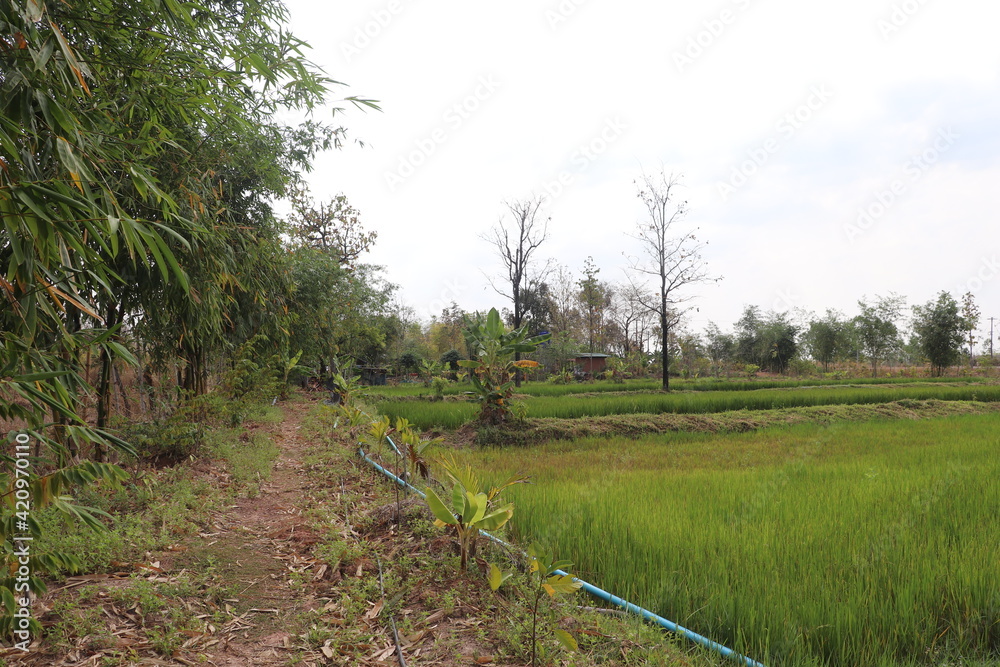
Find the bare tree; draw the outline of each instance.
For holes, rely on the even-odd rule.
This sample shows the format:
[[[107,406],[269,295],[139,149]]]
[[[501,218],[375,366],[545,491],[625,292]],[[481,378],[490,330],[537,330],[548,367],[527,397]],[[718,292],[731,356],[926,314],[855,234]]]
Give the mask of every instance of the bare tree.
[[[563,332],[572,337],[576,337],[580,316],[578,305],[578,282],[569,268],[561,265],[556,265],[551,274],[549,295],[552,302],[552,321],[555,331]]]
[[[503,218],[482,238],[494,246],[503,264],[505,272],[503,289],[497,287],[494,281],[490,280],[491,285],[498,294],[512,301],[513,309],[511,322],[515,330],[522,326],[525,312],[525,290],[532,281],[542,281],[545,270],[534,276],[529,275],[534,253],[548,237],[548,218],[540,217],[539,212],[544,200],[539,196],[528,199],[504,202],[511,216]],[[516,381],[520,387],[520,373],[516,373]],[[520,360],[520,353],[515,353],[515,359]]]
[[[642,304],[659,317],[662,358],[663,390],[669,390],[669,353],[668,344],[671,328],[677,324],[686,310],[684,306],[693,296],[677,294],[685,287],[693,284],[716,281],[722,278],[710,277],[700,251],[707,245],[697,240],[692,230],[674,236],[676,225],[687,213],[687,202],[675,202],[675,192],[678,186],[678,179],[672,175],[668,177],[661,171],[658,176],[643,175],[641,182],[636,181],[638,196],[648,210],[648,220],[637,225],[637,233],[632,237],[641,242],[645,258],[628,257],[631,268],[639,273],[651,276],[655,279],[654,291],[643,299]]]
[[[632,283],[615,285],[612,291],[612,301],[609,313],[610,318],[617,326],[621,333],[621,338],[618,344],[621,354],[626,356],[633,352],[645,352],[645,342],[648,331],[651,327],[650,316],[650,311],[645,304],[652,300],[646,287]]]

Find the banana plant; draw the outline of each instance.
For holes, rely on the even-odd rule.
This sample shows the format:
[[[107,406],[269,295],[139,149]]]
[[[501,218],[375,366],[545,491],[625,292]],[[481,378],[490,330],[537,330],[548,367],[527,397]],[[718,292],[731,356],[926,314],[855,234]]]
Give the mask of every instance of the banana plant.
[[[310,371],[311,369],[298,363],[303,355],[303,350],[301,349],[289,358],[280,357],[279,362],[279,368],[282,378],[281,377],[280,393],[282,400],[287,400],[288,396],[288,380],[291,373],[296,370],[303,371]]]
[[[513,502],[496,507],[495,502],[502,491],[515,484],[527,482],[527,477],[512,476],[498,486],[491,486],[488,490],[484,490],[482,482],[469,465],[462,466],[452,457],[442,457],[439,462],[452,484],[449,503],[445,502],[430,486],[426,490],[426,502],[436,518],[435,524],[439,527],[452,526],[456,530],[460,548],[460,570],[466,570],[470,553],[474,553],[480,530],[493,531],[500,529],[512,518],[514,510]]]
[[[530,353],[550,338],[550,333],[532,337],[528,335],[527,326],[508,332],[497,310],[493,307],[484,320],[475,321],[467,320],[465,335],[466,341],[475,358],[456,362],[461,366],[470,370],[469,376],[480,404],[479,420],[485,423],[496,424],[502,423],[511,415],[510,398],[513,394],[514,383],[513,373],[518,364],[529,365],[524,362],[514,362],[514,356],[519,353]]]
[[[552,599],[558,594],[573,594],[582,587],[582,582],[571,575],[556,573],[560,570],[564,570],[573,564],[569,561],[556,561],[551,553],[534,543],[527,549],[530,560],[529,569],[535,589],[535,597],[532,612],[532,651],[531,664],[535,666],[538,610],[543,591]],[[559,628],[553,628],[553,634],[563,647],[571,651],[576,651],[578,647],[576,639],[568,632]]]

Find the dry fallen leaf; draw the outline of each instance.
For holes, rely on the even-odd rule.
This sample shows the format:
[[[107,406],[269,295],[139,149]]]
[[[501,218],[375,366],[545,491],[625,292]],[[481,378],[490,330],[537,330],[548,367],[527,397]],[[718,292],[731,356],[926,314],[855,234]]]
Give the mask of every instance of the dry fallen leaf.
[[[429,625],[434,623],[443,618],[447,615],[444,609],[439,609],[428,616],[425,622]]]
[[[377,602],[369,611],[365,613],[364,618],[367,619],[373,619],[377,617],[381,611],[384,605],[384,599]]]

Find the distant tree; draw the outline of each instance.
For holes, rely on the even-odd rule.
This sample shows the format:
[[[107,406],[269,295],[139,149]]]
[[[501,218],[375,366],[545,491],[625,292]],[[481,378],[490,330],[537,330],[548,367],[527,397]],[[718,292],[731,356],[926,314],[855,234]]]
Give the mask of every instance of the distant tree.
[[[677,324],[684,311],[683,305],[693,297],[679,294],[688,286],[719,279],[709,277],[701,252],[705,244],[698,242],[693,231],[686,231],[675,237],[677,224],[687,213],[686,202],[677,202],[675,196],[678,180],[661,172],[657,177],[644,175],[641,183],[637,182],[638,196],[647,209],[648,219],[637,226],[635,237],[641,244],[646,259],[631,258],[631,270],[654,278],[654,296],[644,304],[659,317],[661,350],[662,386],[665,391],[669,389],[669,355],[668,344],[671,328]]]
[[[463,358],[461,354],[457,349],[452,349],[442,355],[440,359],[441,363],[446,364],[448,369],[452,371],[457,371],[459,367],[457,362]]]
[[[578,297],[585,322],[588,352],[598,352],[601,346],[601,334],[603,327],[604,310],[608,300],[608,291],[605,285],[595,277],[600,271],[593,262],[593,257],[588,257],[585,263],[583,272],[584,276],[578,281],[579,291]]]
[[[548,220],[539,216],[543,201],[542,196],[528,199],[505,202],[511,218],[500,220],[483,239],[493,245],[504,267],[504,288],[499,288],[490,281],[495,291],[512,302],[511,326],[516,330],[520,329],[524,322],[525,309],[524,290],[530,285],[532,278],[530,272],[535,252],[548,237]],[[520,386],[520,371],[515,374],[515,386]],[[520,360],[521,352],[516,352],[514,360]],[[541,281],[543,275],[535,277]]]
[[[705,366],[706,350],[702,340],[697,334],[675,328],[674,333],[674,344],[677,350],[677,359],[681,368],[681,373],[686,377],[697,377]]]
[[[735,340],[731,334],[723,333],[715,323],[709,322],[705,334],[705,351],[712,363],[714,367],[716,375],[720,374],[721,369],[728,366],[734,358],[736,346]]]
[[[800,328],[791,321],[786,313],[780,313],[770,312],[760,334],[762,346],[760,367],[773,372],[786,373],[789,364],[798,354],[797,336]]]
[[[399,357],[399,364],[402,370],[413,372],[420,364],[421,359],[411,352],[407,352]]]
[[[890,292],[889,296],[882,297],[876,296],[875,303],[869,304],[864,298],[858,302],[860,314],[854,318],[855,329],[861,349],[867,356],[871,364],[873,377],[877,376],[878,363],[886,358],[900,346],[899,331],[896,324],[905,305],[905,298]]]
[[[735,326],[735,355],[741,362],[758,366],[762,369],[783,374],[787,369],[789,362],[797,356],[798,352],[797,338],[799,327],[791,321],[786,313],[769,312],[764,315],[758,306],[751,305],[746,307],[743,314]]]
[[[958,304],[950,294],[942,291],[937,298],[922,306],[913,306],[914,318],[913,329],[921,351],[931,363],[934,374],[940,377],[947,367],[954,364],[960,358],[966,323],[960,312]]]
[[[373,350],[384,348],[386,331],[380,325],[380,316],[385,314],[395,286],[385,281],[380,274],[380,267],[361,264],[350,270],[340,264],[336,255],[311,247],[299,246],[290,255],[292,281],[297,286],[288,308],[295,318],[289,347],[303,350],[302,364],[318,364],[321,375],[332,365],[334,356],[344,355],[356,358],[371,357]]]
[[[973,352],[975,341],[975,332],[978,326],[980,319],[980,311],[971,292],[967,292],[962,298],[962,307],[961,314],[963,322],[963,329],[967,337],[969,360],[970,368],[974,362]]]
[[[439,358],[449,350],[464,348],[465,344],[465,311],[453,301],[449,307],[442,309],[441,315],[433,317],[427,329],[427,340],[431,358]]]
[[[836,310],[828,309],[823,319],[815,319],[809,322],[809,327],[803,339],[811,357],[815,360],[823,364],[824,371],[829,371],[829,365],[844,354],[847,348],[845,324],[843,316]]]
[[[614,285],[611,291],[611,300],[608,314],[609,318],[618,328],[620,336],[617,347],[621,354],[628,355],[634,352],[644,352],[651,327],[652,312],[642,303],[650,301],[650,296],[647,290],[640,285],[627,283]]]
[[[351,265],[374,244],[378,234],[374,231],[365,232],[360,221],[360,212],[350,205],[345,195],[341,194],[336,196],[327,203],[321,202],[317,205],[309,195],[307,189],[301,188],[293,193],[291,199],[293,210],[288,218],[293,236],[307,246],[324,251],[337,259],[340,265]]]
[[[552,302],[549,285],[543,280],[531,280],[522,291],[522,302],[523,306],[522,323],[527,324],[531,333],[536,334],[544,330],[549,330],[552,325]],[[509,319],[509,324],[513,327],[513,318],[512,315]]]
[[[761,366],[763,345],[762,340],[762,330],[764,322],[760,307],[755,305],[746,305],[740,319],[735,323],[734,340],[734,351],[736,359],[743,363]]]

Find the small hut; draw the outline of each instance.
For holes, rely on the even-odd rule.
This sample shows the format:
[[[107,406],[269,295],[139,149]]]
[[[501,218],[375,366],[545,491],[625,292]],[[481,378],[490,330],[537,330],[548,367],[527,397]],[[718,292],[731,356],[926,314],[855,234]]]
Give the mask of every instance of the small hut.
[[[575,365],[579,372],[594,375],[602,373],[606,370],[607,359],[610,355],[599,353],[593,353],[587,352],[577,354],[574,360]]]

